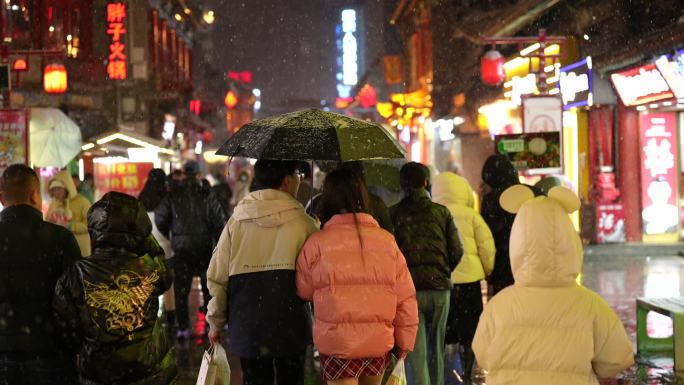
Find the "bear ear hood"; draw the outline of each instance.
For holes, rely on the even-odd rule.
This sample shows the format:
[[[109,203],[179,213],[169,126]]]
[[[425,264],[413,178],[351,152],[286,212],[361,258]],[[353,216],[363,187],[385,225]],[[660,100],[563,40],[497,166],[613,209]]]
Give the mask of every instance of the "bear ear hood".
[[[580,239],[568,215],[580,208],[579,198],[570,190],[564,187],[553,187],[546,196],[534,197],[533,191],[525,185],[516,185],[507,189],[500,197],[500,204],[507,211],[517,214],[512,228],[510,240],[510,259],[516,285],[535,287],[557,287],[576,285],[576,277],[580,273],[582,264],[582,247]]]

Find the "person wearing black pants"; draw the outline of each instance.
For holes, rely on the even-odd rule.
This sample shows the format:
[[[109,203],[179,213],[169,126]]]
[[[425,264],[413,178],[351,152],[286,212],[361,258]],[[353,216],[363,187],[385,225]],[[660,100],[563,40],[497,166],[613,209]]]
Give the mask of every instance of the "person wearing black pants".
[[[181,252],[176,254],[172,261],[175,276],[174,285],[174,292],[176,300],[176,317],[178,321],[178,330],[187,330],[189,326],[188,296],[191,290],[193,277],[198,276],[200,277],[203,302],[205,304],[209,303],[210,295],[207,285],[206,274],[207,264],[202,261],[203,255],[199,253],[187,252]],[[201,312],[206,312],[206,305],[199,308]],[[187,335],[178,335],[185,338]]]
[[[209,293],[207,288],[206,271],[213,247],[218,239],[222,229],[228,219],[215,196],[202,187],[200,180],[201,175],[199,165],[193,161],[188,161],[183,168],[185,179],[178,185],[172,188],[155,209],[155,223],[160,233],[171,240],[171,247],[174,253],[173,265],[175,274],[174,289],[176,304],[176,320],[178,325],[177,336],[181,340],[189,337],[188,297],[193,276],[201,276],[205,309],[209,299]]]
[[[278,385],[303,385],[304,374],[302,369],[304,365],[305,354],[303,351],[301,354],[274,358],[270,357],[266,358],[239,358],[244,376],[244,385],[273,385],[275,380]]]

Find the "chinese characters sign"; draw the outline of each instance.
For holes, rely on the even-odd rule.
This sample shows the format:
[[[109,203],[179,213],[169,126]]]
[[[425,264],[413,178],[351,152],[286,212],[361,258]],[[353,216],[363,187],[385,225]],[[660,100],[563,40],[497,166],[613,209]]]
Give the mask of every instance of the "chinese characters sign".
[[[108,26],[106,32],[110,37],[109,54],[108,58],[107,71],[109,78],[113,80],[123,80],[127,78],[127,63],[126,59],[124,35],[126,34],[125,24],[126,14],[126,7],[124,2],[113,2],[107,4],[107,10],[106,15]]]
[[[0,175],[10,165],[19,163],[24,164],[28,164],[28,126],[27,111],[19,109],[4,109],[0,111]]]
[[[660,234],[676,232],[678,222],[677,193],[677,143],[675,113],[660,113],[658,114],[641,114],[640,119],[641,172],[642,208],[643,228],[645,234]]]
[[[674,96],[669,87],[665,79],[657,69],[655,64],[649,64],[644,66],[617,73],[611,75],[611,79],[621,99],[625,106],[634,106],[660,100],[668,99]]]
[[[94,180],[98,198],[110,191],[116,191],[128,194],[137,197],[142,189],[150,171],[154,167],[153,163],[142,163],[125,162],[121,163],[94,163]]]
[[[560,91],[564,107],[564,111],[573,107],[581,107],[593,104],[592,86],[593,78],[591,56],[581,61],[559,69],[559,83]]]

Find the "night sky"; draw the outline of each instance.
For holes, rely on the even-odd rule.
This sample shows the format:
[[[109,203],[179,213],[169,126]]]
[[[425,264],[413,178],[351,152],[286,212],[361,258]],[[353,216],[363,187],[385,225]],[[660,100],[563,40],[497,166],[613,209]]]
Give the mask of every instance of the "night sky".
[[[335,39],[334,32],[336,15],[335,8],[328,1],[316,0],[276,1],[236,1],[216,0],[217,25],[214,34],[214,43],[222,68],[237,70],[251,70],[254,74],[254,87],[262,89],[262,102],[265,109],[273,108],[295,100],[306,100],[317,101],[321,99],[334,100],[335,94]]]

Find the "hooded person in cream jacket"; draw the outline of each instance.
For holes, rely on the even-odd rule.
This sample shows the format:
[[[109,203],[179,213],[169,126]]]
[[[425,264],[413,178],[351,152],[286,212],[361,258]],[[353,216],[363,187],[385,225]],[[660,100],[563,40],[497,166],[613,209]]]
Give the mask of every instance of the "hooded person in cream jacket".
[[[48,183],[48,192],[52,199],[46,214],[46,221],[58,224],[63,226],[70,230],[74,235],[78,243],[82,256],[89,256],[91,253],[91,242],[87,224],[87,213],[91,205],[87,198],[78,193],[77,189],[69,172],[65,169],[56,174]]]
[[[488,371],[487,385],[513,384],[536,385],[593,385],[598,384],[597,378],[612,377],[633,364],[633,349],[622,324],[613,310],[599,295],[577,284],[576,279],[582,264],[582,247],[580,239],[567,214],[578,210],[580,203],[576,195],[565,187],[553,187],[546,196],[536,197],[526,185],[516,185],[505,191],[500,200],[502,207],[509,212],[517,212],[511,235],[510,248],[511,266],[516,283],[503,290],[488,303],[480,319],[473,344],[478,364]]]
[[[209,303],[207,317],[211,330],[208,337],[212,343],[218,343],[223,326],[228,323],[231,352],[240,358],[245,384],[272,384],[282,385],[297,384],[303,381],[305,348],[311,343],[311,315],[307,303],[298,297],[295,276],[295,261],[308,236],[318,230],[313,219],[306,214],[302,205],[295,199],[300,181],[299,162],[289,161],[259,160],[255,165],[255,183],[261,188],[244,197],[238,204],[223,231],[213,254],[207,273],[208,287],[212,297]]]
[[[474,208],[474,195],[471,187],[466,179],[451,172],[443,172],[433,177],[432,190],[432,200],[447,207],[454,218],[464,249],[463,257],[451,275],[451,280],[454,285],[451,293],[449,313],[445,340],[446,344],[459,344],[461,352],[461,361],[463,364],[465,385],[470,384],[474,357],[471,346],[480,315],[483,309],[480,281],[489,276],[493,271],[495,259],[495,249],[493,236],[485,221]]]

